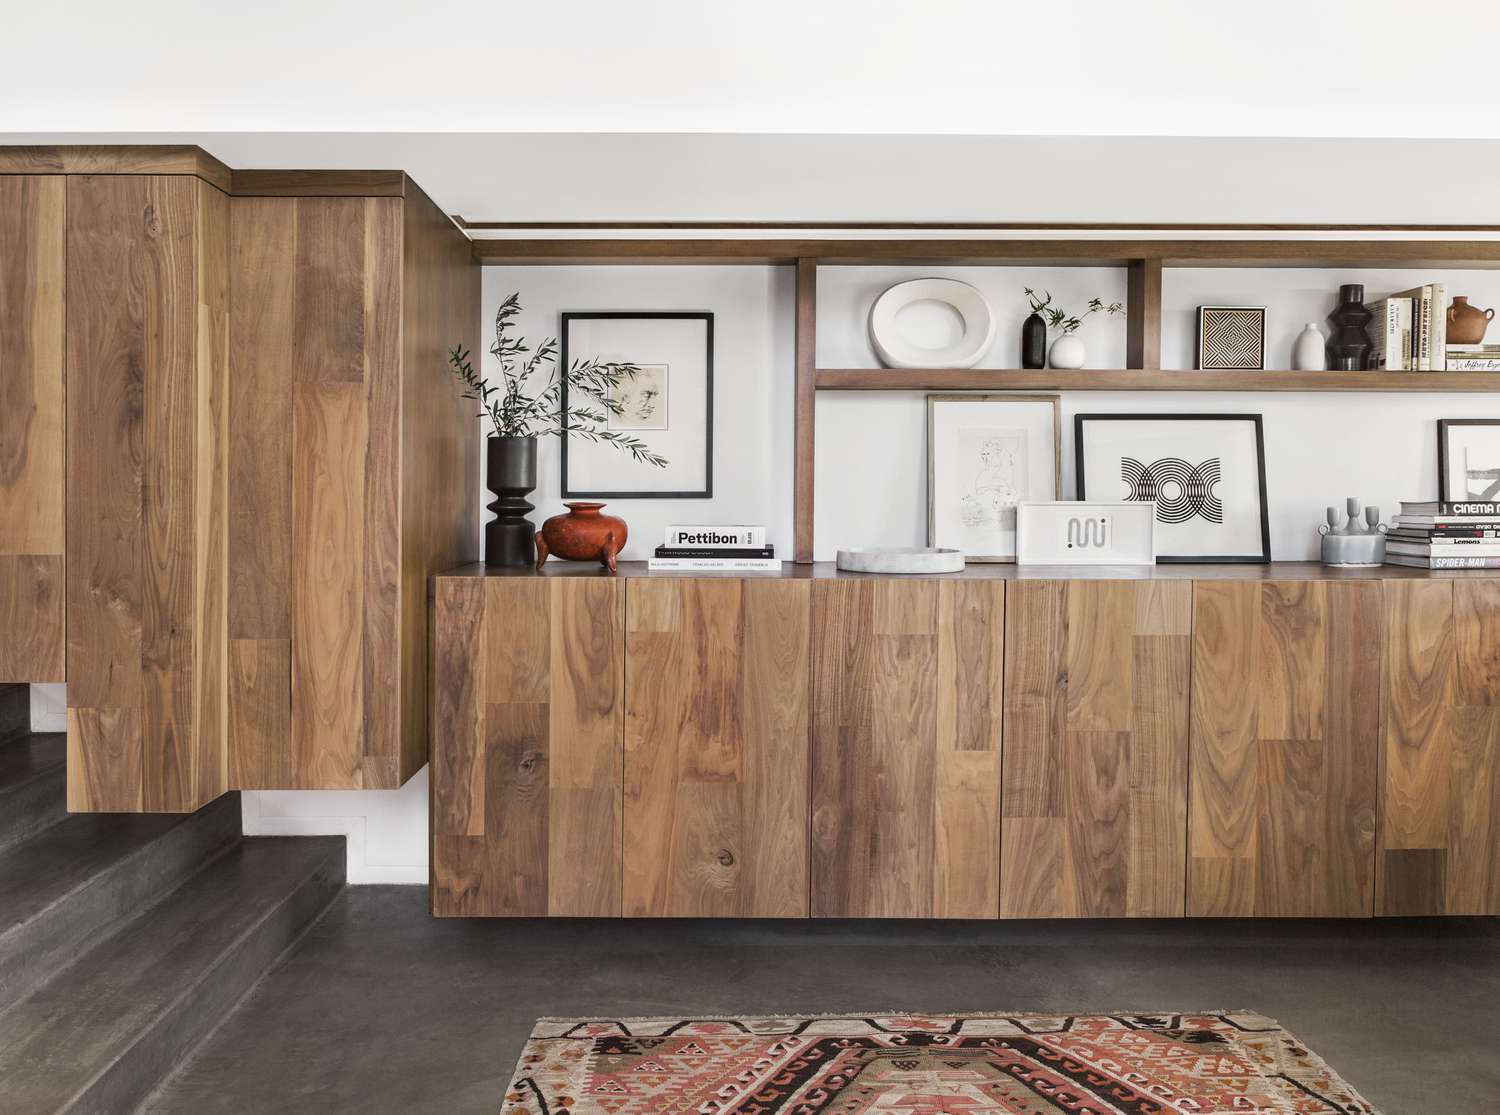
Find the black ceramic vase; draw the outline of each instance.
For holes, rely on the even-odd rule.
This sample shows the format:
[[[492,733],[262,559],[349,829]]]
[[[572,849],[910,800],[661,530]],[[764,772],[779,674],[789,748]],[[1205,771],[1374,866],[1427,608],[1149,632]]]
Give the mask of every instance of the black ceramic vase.
[[[1364,284],[1346,284],[1339,287],[1339,304],[1328,318],[1331,329],[1327,347],[1330,370],[1364,370],[1372,345],[1366,329],[1373,315],[1363,304]]]
[[[498,516],[485,527],[485,562],[490,566],[529,567],[535,564],[535,527],[525,516],[534,508],[527,498],[536,486],[536,467],[537,445],[535,437],[491,436],[487,443],[487,485],[496,497],[488,506]]]
[[[1046,366],[1047,346],[1047,330],[1045,322],[1038,313],[1033,312],[1024,321],[1021,333],[1021,369],[1042,369]]]

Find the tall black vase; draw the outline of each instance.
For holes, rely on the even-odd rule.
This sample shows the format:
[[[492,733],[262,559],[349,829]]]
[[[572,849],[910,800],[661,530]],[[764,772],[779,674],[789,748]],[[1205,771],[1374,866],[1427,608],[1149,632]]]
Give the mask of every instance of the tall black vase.
[[[534,508],[527,498],[536,486],[536,465],[537,445],[535,436],[521,437],[491,436],[487,443],[487,485],[496,497],[488,506],[498,516],[485,527],[485,562],[490,566],[528,567],[535,564],[535,528],[525,515]]]
[[[1338,370],[1364,370],[1372,344],[1366,329],[1373,315],[1363,304],[1364,284],[1344,284],[1339,287],[1339,304],[1328,317],[1331,329],[1327,347],[1330,368]]]
[[[1043,369],[1046,364],[1047,348],[1046,344],[1047,334],[1046,324],[1038,313],[1033,312],[1024,321],[1021,333],[1021,369]]]

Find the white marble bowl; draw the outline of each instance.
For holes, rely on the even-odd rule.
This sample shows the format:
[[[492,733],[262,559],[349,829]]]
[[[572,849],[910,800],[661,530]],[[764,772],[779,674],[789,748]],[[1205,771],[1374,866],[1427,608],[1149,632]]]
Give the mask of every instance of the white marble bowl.
[[[964,556],[959,550],[948,548],[872,548],[837,551],[836,568],[853,572],[896,574],[934,574],[958,572],[964,568]]]

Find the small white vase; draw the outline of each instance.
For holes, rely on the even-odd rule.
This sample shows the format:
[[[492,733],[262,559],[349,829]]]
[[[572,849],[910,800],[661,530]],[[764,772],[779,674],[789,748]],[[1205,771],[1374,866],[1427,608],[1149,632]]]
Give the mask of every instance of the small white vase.
[[[1318,371],[1327,370],[1327,359],[1326,340],[1315,322],[1308,322],[1296,339],[1293,347],[1292,360],[1293,369],[1299,371]]]
[[[1049,366],[1056,369],[1073,369],[1082,368],[1087,356],[1086,347],[1080,338],[1072,334],[1067,334],[1058,338],[1052,345],[1049,355]]]

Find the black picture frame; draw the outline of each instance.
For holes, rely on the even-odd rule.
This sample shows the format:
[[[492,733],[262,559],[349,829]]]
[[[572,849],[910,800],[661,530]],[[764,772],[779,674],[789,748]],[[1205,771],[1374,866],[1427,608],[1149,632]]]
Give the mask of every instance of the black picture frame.
[[[1271,559],[1266,467],[1262,415],[1256,414],[1209,413],[1079,413],[1074,419],[1075,478],[1076,499],[1086,500],[1085,424],[1089,421],[1231,421],[1252,423],[1257,457],[1261,551],[1260,555],[1213,555],[1157,556],[1158,564],[1269,564]]]
[[[1467,418],[1463,419],[1437,419],[1438,439],[1437,449],[1438,461],[1438,501],[1469,502],[1473,501],[1466,493],[1455,498],[1448,495],[1449,472],[1448,467],[1449,431],[1450,427],[1479,427],[1488,426],[1500,429],[1500,419],[1482,419]]]
[[[714,448],[713,442],[714,414],[713,378],[714,372],[714,313],[705,311],[568,311],[561,313],[559,367],[564,370],[570,366],[569,335],[571,322],[587,320],[622,320],[703,321],[705,328],[705,427],[704,436],[705,458],[704,486],[702,490],[654,491],[581,490],[569,486],[569,436],[565,430],[560,439],[561,498],[611,500],[634,499],[712,499],[713,489]],[[561,406],[565,410],[569,407],[567,382],[564,376],[561,393]]]

